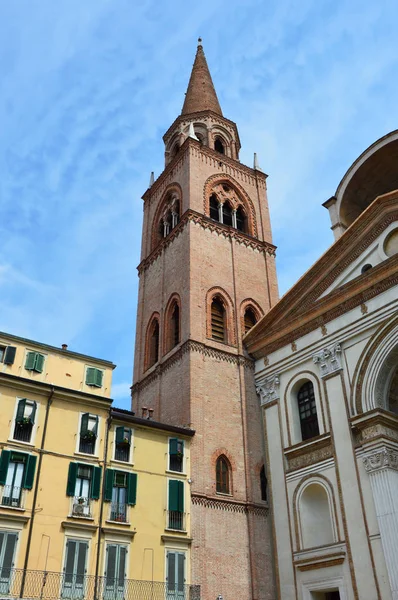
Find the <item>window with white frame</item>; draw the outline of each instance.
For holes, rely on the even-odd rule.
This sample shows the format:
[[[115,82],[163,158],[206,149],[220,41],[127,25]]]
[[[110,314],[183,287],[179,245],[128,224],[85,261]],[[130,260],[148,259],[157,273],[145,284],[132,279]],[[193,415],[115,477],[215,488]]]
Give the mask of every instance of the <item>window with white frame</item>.
[[[64,574],[61,595],[62,598],[79,599],[84,597],[86,574],[86,570],[89,542],[85,540],[77,539],[68,539],[66,543],[66,548],[64,568]]]
[[[166,555],[166,572],[167,594],[167,598],[177,599],[185,597],[184,589],[186,578],[185,579],[186,567],[185,565],[186,561],[186,553],[181,551],[173,550],[167,550]]]
[[[125,462],[131,462],[132,446],[132,438],[133,436],[131,428],[127,428],[123,426],[118,426],[115,428],[114,449],[114,460]]]
[[[34,455],[4,449],[1,454],[0,461],[0,486],[2,486],[1,493],[1,505],[14,507],[23,508],[23,491],[32,489],[34,480],[37,457]]]
[[[28,443],[32,442],[32,433],[35,422],[37,407],[37,402],[25,398],[17,399],[17,407],[16,411],[15,422],[13,425],[13,439],[23,442]]]
[[[105,600],[122,600],[125,596],[125,580],[127,576],[127,557],[128,547],[125,545],[114,543],[108,543],[106,546],[106,553],[105,570],[104,574],[105,578],[105,587],[103,596]]]
[[[169,438],[169,470],[177,472],[183,472],[184,468],[184,441],[176,438]]]
[[[79,452],[87,454],[95,454],[96,443],[98,435],[98,431],[99,419],[98,415],[87,413],[81,415],[80,429],[79,442]]]

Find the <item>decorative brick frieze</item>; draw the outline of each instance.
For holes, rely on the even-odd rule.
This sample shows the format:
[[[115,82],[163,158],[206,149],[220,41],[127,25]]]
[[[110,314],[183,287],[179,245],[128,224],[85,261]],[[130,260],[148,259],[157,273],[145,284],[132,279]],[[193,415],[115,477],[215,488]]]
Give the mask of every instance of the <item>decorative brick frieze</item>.
[[[210,508],[232,512],[245,513],[245,514],[249,513],[265,517],[268,517],[269,509],[268,507],[248,502],[240,502],[232,499],[224,498],[218,498],[201,494],[192,493],[191,499],[193,503],[191,504],[204,506]]]
[[[337,343],[331,346],[326,347],[321,350],[313,355],[313,361],[319,368],[320,374],[322,378],[333,373],[336,373],[342,369],[341,358],[341,347],[339,343]]]
[[[280,380],[279,375],[274,375],[267,378],[260,384],[256,386],[256,391],[260,399],[260,405],[263,406],[280,398]]]

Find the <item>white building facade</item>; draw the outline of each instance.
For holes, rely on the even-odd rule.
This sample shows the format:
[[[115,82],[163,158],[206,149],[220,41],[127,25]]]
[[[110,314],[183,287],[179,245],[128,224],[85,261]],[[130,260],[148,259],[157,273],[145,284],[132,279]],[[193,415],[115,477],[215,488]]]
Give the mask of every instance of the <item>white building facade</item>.
[[[273,531],[278,597],[285,600],[398,600],[398,132],[392,132],[368,148],[349,169],[332,198],[326,202],[336,239],[333,245],[280,301],[245,337],[246,348],[256,360],[255,369],[256,385],[262,409],[267,458],[267,473],[273,517]]]

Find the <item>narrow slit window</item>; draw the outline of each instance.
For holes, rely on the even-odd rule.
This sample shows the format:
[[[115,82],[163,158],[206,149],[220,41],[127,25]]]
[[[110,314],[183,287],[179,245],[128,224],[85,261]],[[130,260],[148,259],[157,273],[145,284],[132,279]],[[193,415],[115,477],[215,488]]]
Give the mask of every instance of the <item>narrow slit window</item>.
[[[178,303],[177,305],[177,301],[174,305],[171,316],[170,329],[170,340],[171,348],[175,347],[179,343],[180,339],[180,313]]]
[[[239,206],[236,212],[236,226],[239,231],[246,233],[247,231],[246,220],[246,216],[244,210],[240,207]]]
[[[151,327],[151,331],[149,341],[149,359],[148,368],[152,366],[158,362],[159,358],[159,339],[160,335],[159,324],[158,320],[155,320]]]
[[[232,210],[231,206],[228,202],[224,202],[223,207],[223,223],[226,225],[231,226],[233,225],[232,216]]]
[[[308,381],[300,387],[297,395],[298,401],[298,406],[302,439],[304,441],[319,435],[319,426],[318,422],[314,389],[312,382]]]
[[[225,309],[221,301],[217,298],[212,300],[211,309],[211,335],[213,339],[221,342],[225,342]]]
[[[244,332],[245,334],[255,325],[257,321],[256,316],[252,308],[248,307],[245,311],[244,316]]]
[[[230,494],[230,472],[229,465],[225,456],[221,456],[217,459],[216,468],[216,491],[219,493]]]
[[[219,221],[219,203],[214,193],[210,198],[210,217],[214,220]]]

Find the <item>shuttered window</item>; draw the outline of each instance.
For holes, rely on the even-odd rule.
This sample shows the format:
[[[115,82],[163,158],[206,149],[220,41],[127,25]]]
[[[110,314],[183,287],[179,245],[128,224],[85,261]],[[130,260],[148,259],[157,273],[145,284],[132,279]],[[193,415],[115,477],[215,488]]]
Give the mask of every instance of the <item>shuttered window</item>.
[[[221,342],[225,342],[225,310],[223,305],[219,299],[215,298],[212,302],[211,307],[211,335],[213,339]]]
[[[126,565],[127,547],[117,544],[108,544],[106,550],[105,584],[105,597],[113,600],[116,598],[123,598],[123,593],[126,574]]]
[[[86,385],[88,385],[94,387],[100,388],[102,387],[103,377],[103,371],[99,369],[92,367],[87,367],[86,372],[86,381],[85,379]]]
[[[115,434],[115,448],[114,459],[125,462],[129,462],[130,458],[131,440],[132,435],[132,431],[130,428],[126,428],[122,426],[118,426],[120,427],[116,427]]]
[[[85,497],[83,498],[99,499],[101,481],[102,467],[95,467],[91,465],[70,462],[69,467],[67,480],[66,495],[68,496]]]
[[[10,590],[11,577],[13,572],[11,570],[14,566],[14,558],[16,546],[18,538],[18,533],[4,531],[0,531],[0,593],[7,596]]]
[[[43,371],[45,356],[37,352],[29,351],[26,356],[25,369],[28,370],[41,373]]]
[[[244,330],[245,334],[256,324],[257,320],[254,311],[250,307],[245,310],[244,317]]]
[[[130,473],[119,471],[112,469],[107,469],[106,472],[104,501],[119,503],[125,502],[129,505],[136,505],[137,487],[137,473]],[[119,491],[121,489],[125,489],[125,492],[121,495]]]
[[[169,469],[173,471],[179,472],[183,472],[184,447],[184,442],[176,438],[169,439]]]
[[[168,509],[169,511],[184,512],[184,482],[177,480],[169,480],[169,490]]]
[[[62,598],[74,598],[72,599],[82,598],[84,593],[84,584],[86,572],[86,566],[88,550],[88,542],[86,541],[68,539],[66,546],[66,551],[64,571],[64,576],[62,594]]]
[[[168,551],[167,554],[167,577],[166,575],[168,597],[169,596],[173,598],[184,598],[185,570],[185,553],[183,552]]]
[[[16,347],[10,346],[6,346],[8,347],[0,347],[0,362],[2,362],[7,365],[11,365],[14,363],[16,352]]]

